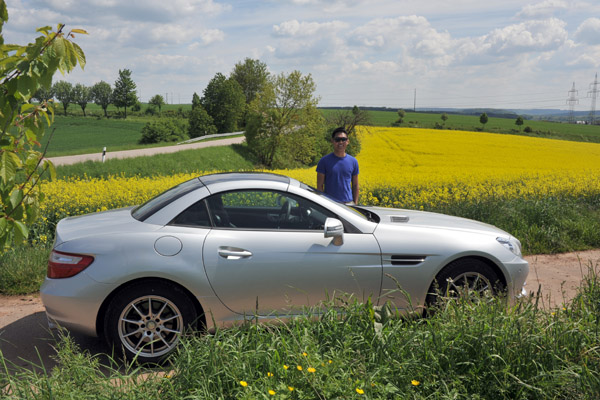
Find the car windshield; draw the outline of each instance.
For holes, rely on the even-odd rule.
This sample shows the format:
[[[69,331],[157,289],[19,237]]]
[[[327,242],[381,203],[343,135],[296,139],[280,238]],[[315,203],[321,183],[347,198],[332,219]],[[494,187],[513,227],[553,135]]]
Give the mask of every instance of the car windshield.
[[[344,207],[348,210],[352,212],[356,215],[368,220],[372,220],[367,216],[359,209],[354,208],[353,206],[349,206],[341,202],[334,200],[329,197],[324,193],[304,183],[300,183],[300,187],[310,192],[318,195],[336,205]]]
[[[204,185],[197,177],[188,181],[182,183],[160,194],[132,210],[132,216],[139,221],[143,221],[156,212],[177,199]]]

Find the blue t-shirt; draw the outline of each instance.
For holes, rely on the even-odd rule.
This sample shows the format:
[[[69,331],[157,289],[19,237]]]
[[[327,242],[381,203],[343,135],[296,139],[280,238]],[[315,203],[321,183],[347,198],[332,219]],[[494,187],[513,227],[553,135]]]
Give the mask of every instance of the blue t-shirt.
[[[357,160],[352,156],[348,154],[341,158],[336,156],[333,152],[320,159],[317,166],[316,171],[321,174],[325,175],[324,191],[328,196],[337,201],[342,202],[353,202],[351,182],[352,177],[359,174],[359,169]]]

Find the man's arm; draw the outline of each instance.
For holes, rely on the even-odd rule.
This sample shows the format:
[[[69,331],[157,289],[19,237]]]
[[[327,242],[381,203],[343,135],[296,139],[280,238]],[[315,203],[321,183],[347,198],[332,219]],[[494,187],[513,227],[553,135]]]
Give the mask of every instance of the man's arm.
[[[359,197],[359,186],[358,175],[353,175],[351,180],[352,188],[352,193],[354,204],[358,205]]]
[[[317,190],[324,192],[324,187],[325,175],[321,173],[317,172]]]

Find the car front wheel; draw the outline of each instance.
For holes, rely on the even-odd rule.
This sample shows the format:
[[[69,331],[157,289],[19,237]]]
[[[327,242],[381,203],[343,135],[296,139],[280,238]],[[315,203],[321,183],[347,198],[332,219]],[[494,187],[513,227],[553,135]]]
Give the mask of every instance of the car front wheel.
[[[121,348],[128,359],[135,359],[144,363],[153,363],[161,361],[174,351],[186,329],[192,325],[196,319],[195,307],[186,294],[178,287],[165,282],[156,282],[142,282],[122,289],[113,299],[108,309],[104,329],[105,335],[110,345]]]
[[[429,290],[426,301],[427,305],[432,305],[438,302],[438,296],[457,297],[470,293],[476,293],[482,296],[485,292],[495,295],[503,291],[504,286],[495,270],[483,261],[476,259],[461,259],[453,262],[449,264],[439,272]]]

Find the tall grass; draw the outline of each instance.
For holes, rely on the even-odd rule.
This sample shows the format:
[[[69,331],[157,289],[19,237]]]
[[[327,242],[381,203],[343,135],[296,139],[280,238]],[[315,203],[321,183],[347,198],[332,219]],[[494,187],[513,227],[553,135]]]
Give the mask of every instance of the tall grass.
[[[0,254],[0,294],[9,295],[17,295],[37,292],[45,277],[48,257],[51,250],[49,244],[38,244],[35,246],[26,245],[17,247]]]
[[[374,308],[370,303],[362,304],[347,298],[328,303],[326,313],[294,319],[281,324],[262,326],[251,321],[243,325],[204,336],[191,336],[184,339],[178,353],[162,368],[142,377],[139,369],[100,365],[97,357],[79,351],[68,338],[58,345],[59,365],[52,371],[37,373],[22,369],[0,375],[0,394],[26,399],[74,398],[83,399],[141,398],[152,399],[257,399],[264,398],[297,399],[405,398],[412,399],[591,399],[600,397],[600,285],[598,281],[598,266],[590,264],[588,277],[574,302],[561,308],[547,311],[539,307],[540,299],[535,297],[526,298],[509,307],[503,299],[484,296],[447,299],[430,318],[395,316],[392,307]]]

